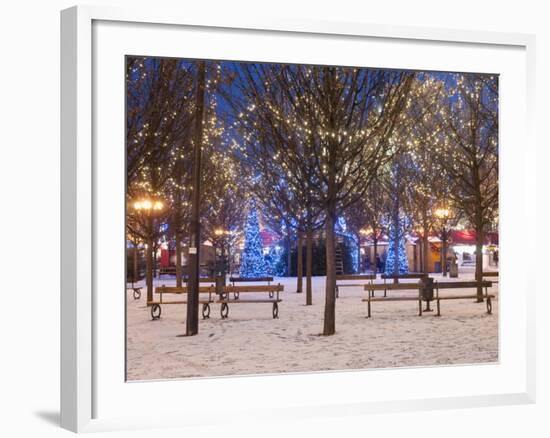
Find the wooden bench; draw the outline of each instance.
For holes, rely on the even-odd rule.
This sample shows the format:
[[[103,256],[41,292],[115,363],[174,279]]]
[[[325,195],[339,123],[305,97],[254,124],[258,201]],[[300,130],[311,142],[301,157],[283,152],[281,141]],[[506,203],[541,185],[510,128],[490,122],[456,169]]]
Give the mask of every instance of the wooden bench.
[[[493,284],[494,283],[498,283],[499,273],[499,271],[486,271],[488,272],[483,272],[482,275],[483,278],[489,277],[493,278],[495,277],[498,279],[496,280],[491,280]]]
[[[273,277],[265,276],[267,277],[253,277],[249,278],[245,277],[230,277],[228,281],[235,285],[235,283],[246,282],[267,282],[268,284],[273,281]]]
[[[367,318],[371,318],[371,303],[377,301],[386,302],[409,301],[414,301],[418,302],[418,315],[422,317],[422,291],[425,287],[424,282],[418,282],[416,283],[402,283],[378,284],[372,283],[364,285],[364,290],[367,291],[367,298],[363,298],[362,301],[368,303],[368,309]],[[400,297],[382,297],[374,298],[374,291],[379,290],[418,290],[418,296]]]
[[[133,292],[133,297],[136,301],[137,300],[141,298],[141,293],[142,287],[139,287],[134,286],[130,287],[127,287],[127,290],[132,290]]]
[[[155,293],[159,295],[159,300],[148,301],[146,305],[151,307],[151,316],[153,320],[159,319],[161,315],[161,305],[168,304],[187,304],[188,300],[167,301],[163,301],[163,295],[168,294],[189,294],[189,287],[174,287],[160,286],[155,289]],[[199,304],[202,304],[202,315],[203,319],[209,318],[210,314],[210,304],[214,302],[215,290],[215,286],[210,286],[206,287],[199,287]],[[208,294],[208,299],[200,298],[200,294]]]
[[[282,301],[279,297],[279,293],[284,291],[284,286],[279,284],[275,285],[254,285],[240,286],[228,285],[223,288],[223,292],[216,301],[221,304],[220,310],[221,318],[224,319],[228,317],[229,309],[229,304],[243,304],[248,303],[252,304],[257,303],[272,303],[272,314],[274,319],[278,317],[278,303]],[[240,294],[243,293],[268,293],[270,298],[255,298],[249,299],[235,298],[231,299],[229,294]]]
[[[436,316],[441,316],[440,307],[440,300],[477,299],[477,295],[461,295],[439,296],[439,289],[452,289],[477,288],[478,284],[476,281],[452,282],[434,282],[433,287],[435,291],[435,296],[430,300],[423,299],[422,291],[426,288],[426,283],[421,281],[417,283],[372,284],[368,284],[363,287],[368,294],[368,297],[361,300],[368,303],[368,318],[371,318],[371,303],[376,301],[381,302],[414,301],[418,301],[418,315],[422,316],[423,312],[422,305],[422,301],[427,301],[427,308],[423,311],[432,311],[429,307],[429,301],[436,301],[437,306],[437,312]],[[418,290],[418,296],[402,297],[385,297],[374,298],[374,290],[383,290],[385,286],[390,290]],[[486,302],[487,310],[488,315],[492,313],[492,304],[491,299],[496,297],[487,293],[487,288],[492,286],[492,282],[488,281],[483,281],[481,286],[485,288],[485,293],[484,298]]]
[[[347,275],[346,274],[342,275],[336,275],[336,288],[335,292],[336,298],[339,298],[339,287],[359,287],[363,284],[355,283],[338,284],[339,281],[370,281],[376,279],[376,274],[354,274],[356,275],[351,274]]]
[[[434,282],[435,295],[434,299],[437,305],[437,312],[436,316],[441,316],[440,309],[440,300],[447,300],[470,299],[478,299],[477,294],[473,295],[453,295],[439,296],[439,290],[444,289],[453,289],[476,288],[479,286],[477,281],[446,282]],[[492,286],[492,282],[484,280],[482,282],[482,286],[485,290],[483,298],[486,303],[487,314],[492,314],[492,300],[496,296],[488,293],[488,288]]]
[[[229,278],[229,282],[235,287],[235,283],[261,283],[266,282],[268,286],[273,281],[273,277],[269,277],[268,276],[264,277],[252,277],[248,278],[244,277],[231,277]],[[239,299],[239,293],[238,292],[233,294],[235,299]],[[273,298],[273,292],[269,293],[269,298]]]
[[[427,273],[408,273],[404,274],[382,274],[381,277],[386,285],[387,280],[393,280],[394,284],[399,283],[399,279],[416,279],[421,280],[429,277]],[[384,297],[386,297],[388,289],[384,289]],[[374,298],[374,290],[372,293]]]
[[[400,278],[401,279],[423,279],[429,276],[427,273],[408,273],[404,274],[381,274],[381,278],[385,280],[389,280],[390,279],[394,280],[394,283],[399,283]]]

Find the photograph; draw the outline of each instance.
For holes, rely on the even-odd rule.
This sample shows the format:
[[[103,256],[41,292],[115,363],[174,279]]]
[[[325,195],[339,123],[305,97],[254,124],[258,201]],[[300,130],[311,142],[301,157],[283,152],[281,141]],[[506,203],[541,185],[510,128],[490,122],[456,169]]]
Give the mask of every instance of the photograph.
[[[125,158],[126,194],[125,279],[126,381],[321,372],[417,367],[498,364],[499,356],[499,74],[492,72],[428,71],[370,66],[323,65],[227,60],[170,58],[127,54],[125,58]]]
[[[10,438],[62,438],[81,433],[94,438],[294,438],[353,438],[367,434],[382,438],[550,437],[550,327],[548,282],[550,155],[547,133],[550,116],[550,29],[546,3],[466,0],[459,3],[434,0],[381,2],[348,0],[254,2],[248,1],[100,0],[89,3],[32,0],[4,4],[1,30],[4,65],[0,70],[2,104],[2,273],[5,307],[0,320],[2,336],[1,435]]]

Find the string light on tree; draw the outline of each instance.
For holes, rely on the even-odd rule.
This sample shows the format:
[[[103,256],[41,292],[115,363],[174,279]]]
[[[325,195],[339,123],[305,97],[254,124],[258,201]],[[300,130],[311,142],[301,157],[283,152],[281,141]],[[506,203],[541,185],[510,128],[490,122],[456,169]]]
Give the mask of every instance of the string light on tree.
[[[403,231],[405,227],[403,225],[402,220],[399,220],[400,227],[395,227],[391,222],[389,226],[388,248],[385,266],[385,273],[388,274],[400,274],[399,275],[408,273],[408,261],[405,248],[405,239]],[[395,270],[396,265],[397,267],[397,273]],[[397,246],[397,254],[395,249]],[[397,257],[397,265],[395,260]]]

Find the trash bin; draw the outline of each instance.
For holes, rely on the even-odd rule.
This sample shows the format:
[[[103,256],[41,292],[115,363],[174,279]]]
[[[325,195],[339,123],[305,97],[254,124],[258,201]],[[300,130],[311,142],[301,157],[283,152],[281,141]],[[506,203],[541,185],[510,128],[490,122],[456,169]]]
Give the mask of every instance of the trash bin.
[[[458,265],[456,261],[452,261],[450,264],[449,275],[451,278],[458,278]]]
[[[422,293],[422,298],[423,300],[428,302],[433,300],[434,294],[434,284],[433,286],[434,279],[429,277],[425,277],[422,281],[424,284],[424,286],[421,293]]]

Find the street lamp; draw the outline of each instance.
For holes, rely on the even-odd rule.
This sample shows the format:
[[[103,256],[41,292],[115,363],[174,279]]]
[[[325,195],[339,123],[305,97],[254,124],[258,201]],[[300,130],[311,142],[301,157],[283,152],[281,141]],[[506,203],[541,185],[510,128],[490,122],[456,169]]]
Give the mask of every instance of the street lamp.
[[[147,237],[146,248],[146,274],[147,296],[147,301],[149,302],[153,300],[153,251],[154,241],[153,243],[154,235],[153,222],[154,216],[159,214],[164,208],[164,204],[159,200],[144,198],[145,199],[136,200],[133,204],[134,210],[139,214],[144,216],[146,220],[146,233]]]
[[[369,228],[363,228],[360,230],[360,234],[366,236],[372,235],[373,231],[372,227],[367,227]]]
[[[439,207],[434,212],[435,217],[438,218],[441,224],[441,238],[442,242],[441,259],[441,264],[442,274],[445,278],[447,275],[447,249],[448,233],[449,231],[447,226],[451,215],[451,210],[447,207]]]
[[[447,220],[450,216],[450,211],[448,208],[444,207],[440,208],[437,208],[435,211],[435,216],[440,219]]]
[[[134,209],[137,211],[143,211],[148,213],[156,211],[161,211],[164,207],[162,202],[158,200],[154,201],[149,199],[143,199],[145,200],[141,200],[134,202]]]

